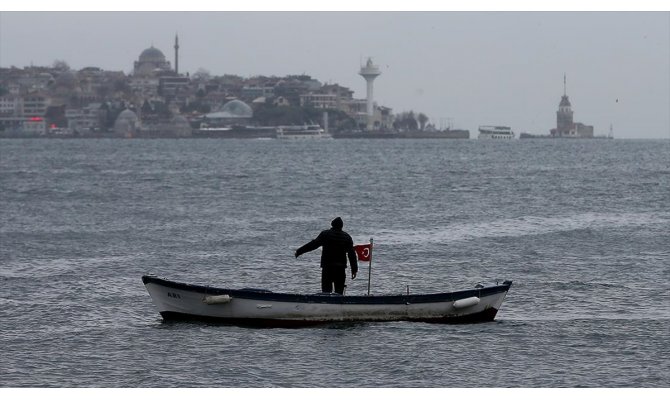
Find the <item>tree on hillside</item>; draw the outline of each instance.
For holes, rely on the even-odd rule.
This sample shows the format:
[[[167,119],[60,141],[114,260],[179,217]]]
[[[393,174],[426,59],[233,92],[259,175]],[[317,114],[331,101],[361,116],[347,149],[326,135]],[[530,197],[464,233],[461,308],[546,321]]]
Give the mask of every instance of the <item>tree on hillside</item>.
[[[311,107],[277,106],[270,103],[260,104],[255,106],[253,119],[257,124],[265,126],[292,125],[315,124],[323,125],[323,115],[326,110],[328,113],[328,118],[329,130],[335,131],[350,130],[355,128],[356,124],[354,120],[343,111],[318,109]]]
[[[425,129],[426,123],[427,123],[429,119],[425,114],[421,113],[419,113],[417,117],[418,122],[420,127],[421,132],[422,131]]]
[[[67,120],[65,116],[65,110],[66,106],[64,104],[57,106],[51,106],[47,107],[45,114],[45,118],[47,122],[50,126],[54,125],[58,127],[67,127]]]
[[[402,112],[397,115],[393,124],[394,129],[402,131],[414,131],[418,129],[418,123],[414,115],[413,110],[408,112]]]
[[[208,70],[203,68],[199,68],[192,76],[193,80],[208,81],[212,78],[211,74]]]
[[[55,60],[53,63],[52,67],[57,70],[62,71],[69,71],[70,69],[70,65],[69,67],[68,63],[63,60]]]

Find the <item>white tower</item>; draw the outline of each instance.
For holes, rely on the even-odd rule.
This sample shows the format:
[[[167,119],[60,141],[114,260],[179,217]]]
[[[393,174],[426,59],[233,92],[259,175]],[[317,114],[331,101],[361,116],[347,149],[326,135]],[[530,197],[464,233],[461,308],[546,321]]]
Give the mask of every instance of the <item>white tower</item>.
[[[372,130],[373,126],[374,107],[373,102],[373,82],[375,78],[381,74],[379,68],[373,64],[371,58],[368,58],[367,62],[365,66],[361,67],[359,74],[366,80],[367,84],[367,130]]]

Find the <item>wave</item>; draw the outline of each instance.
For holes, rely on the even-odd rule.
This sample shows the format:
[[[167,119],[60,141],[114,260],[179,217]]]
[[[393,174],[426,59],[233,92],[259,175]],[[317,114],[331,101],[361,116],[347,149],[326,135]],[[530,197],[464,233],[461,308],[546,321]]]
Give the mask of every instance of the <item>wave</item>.
[[[82,258],[39,259],[21,260],[17,260],[6,262],[2,271],[0,271],[0,278],[6,279],[19,278],[39,278],[52,277],[89,269],[104,267],[111,265],[116,265],[133,260],[135,256],[109,256]]]
[[[519,237],[567,232],[588,229],[596,230],[625,227],[639,227],[657,224],[670,224],[670,212],[657,212],[653,213],[584,213],[558,217],[539,217],[529,216],[518,218],[507,218],[483,222],[465,223],[458,222],[434,228],[403,230],[380,230],[376,236],[388,244],[429,243],[439,243],[463,241],[479,238]]]

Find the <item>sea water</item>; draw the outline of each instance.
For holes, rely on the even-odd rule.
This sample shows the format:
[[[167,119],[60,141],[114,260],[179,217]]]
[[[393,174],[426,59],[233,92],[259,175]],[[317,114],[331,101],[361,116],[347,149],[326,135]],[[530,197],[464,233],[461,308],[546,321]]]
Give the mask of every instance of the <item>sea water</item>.
[[[293,142],[274,140],[32,140],[0,140],[0,385],[6,387],[669,387],[670,381],[670,140],[518,140],[506,142],[466,140],[323,140]],[[494,322],[459,326],[400,322],[331,325],[301,329],[258,329],[202,323],[163,323],[140,279],[147,273],[182,282],[232,288],[254,287],[283,292],[314,293],[320,290],[319,250],[294,259],[294,251],[326,228],[335,216],[343,217],[345,230],[361,245],[374,238],[371,284],[372,294],[426,293],[459,290],[508,279],[515,281]],[[361,263],[357,280],[347,279],[347,294],[367,293],[368,263]]]

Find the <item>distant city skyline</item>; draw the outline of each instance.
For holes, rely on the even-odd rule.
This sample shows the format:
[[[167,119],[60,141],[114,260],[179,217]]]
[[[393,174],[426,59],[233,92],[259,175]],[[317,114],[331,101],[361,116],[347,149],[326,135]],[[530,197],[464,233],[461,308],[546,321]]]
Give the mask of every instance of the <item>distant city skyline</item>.
[[[144,49],[154,45],[174,64],[174,37],[179,33],[179,71],[183,73],[205,69],[214,75],[233,74],[241,76],[307,74],[324,83],[338,83],[353,90],[355,98],[366,98],[366,82],[358,73],[369,56],[380,68],[382,75],[375,81],[374,98],[379,106],[391,107],[395,113],[412,110],[425,113],[438,128],[450,125],[476,132],[479,125],[508,125],[515,131],[546,135],[556,124],[556,112],[563,93],[563,75],[567,74],[567,91],[576,119],[594,127],[596,135],[607,134],[612,124],[615,138],[670,138],[670,12],[225,12],[0,12],[0,67],[48,66],[61,59],[75,69],[93,66],[132,74],[133,64]]]

